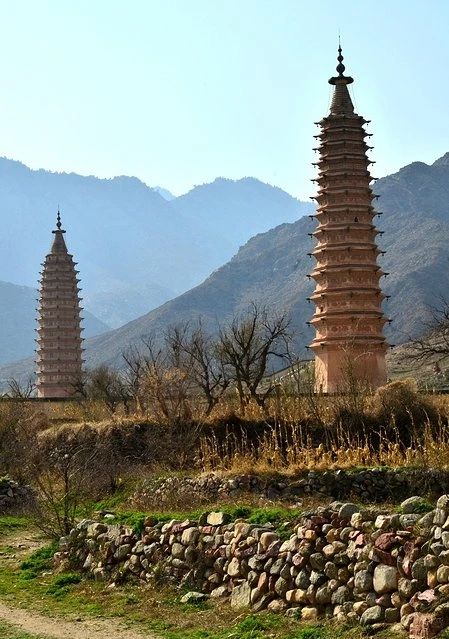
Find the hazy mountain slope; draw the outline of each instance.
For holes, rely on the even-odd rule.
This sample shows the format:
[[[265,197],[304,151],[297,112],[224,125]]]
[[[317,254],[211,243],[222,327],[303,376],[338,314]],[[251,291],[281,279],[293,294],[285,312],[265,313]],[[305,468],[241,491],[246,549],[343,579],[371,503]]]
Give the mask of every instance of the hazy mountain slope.
[[[231,317],[233,313],[245,309],[250,301],[262,299],[266,303],[288,310],[295,308],[294,318],[298,327],[304,328],[307,293],[310,287],[305,275],[309,258],[302,252],[298,255],[296,247],[301,245],[310,226],[310,220],[302,219],[295,223],[282,225],[264,234],[259,235],[249,241],[231,261],[216,271],[200,285],[142,317],[116,330],[89,341],[87,353],[88,365],[93,366],[103,362],[118,364],[123,350],[131,343],[139,343],[141,337],[156,333],[171,324],[199,317],[212,328]]]
[[[34,287],[38,277],[39,265],[49,247],[58,204],[61,208],[69,249],[78,261],[87,308],[104,321],[118,325],[145,312],[202,281],[211,271],[227,261],[250,236],[282,222],[294,219],[311,209],[282,191],[254,180],[218,180],[212,184],[196,188],[184,196],[168,201],[158,190],[149,187],[136,178],[122,176],[107,180],[88,176],[31,170],[21,163],[0,158],[0,279]]]
[[[392,296],[386,307],[394,322],[391,328],[392,339],[398,344],[423,331],[423,324],[430,316],[430,307],[438,306],[442,297],[449,297],[449,153],[429,166],[418,161],[376,182],[375,191],[381,195],[378,207],[386,213],[380,218],[379,226],[386,231],[380,243],[387,253],[382,262],[385,270],[391,272],[386,281],[386,291]]]
[[[170,201],[176,198],[169,190],[162,187],[156,186],[152,188],[159,193],[165,200]]]
[[[0,281],[0,364],[26,357],[33,353],[36,323],[36,299],[38,294],[35,289]],[[89,337],[106,331],[110,328],[87,311],[83,311],[84,320],[83,325],[85,329],[84,336]]]
[[[306,256],[313,244],[307,234],[313,229],[313,224],[307,217],[290,224],[285,224],[253,238],[243,247],[233,259],[215,272],[201,285],[116,331],[99,336],[88,343],[87,360],[92,365],[103,361],[119,363],[121,351],[131,342],[138,342],[141,336],[155,332],[170,324],[200,315],[213,324],[225,320],[254,299],[261,299],[275,307],[281,307],[291,311],[295,326],[301,333],[300,344],[307,344],[311,334],[305,325],[313,311],[306,299],[313,286],[306,276],[314,262]],[[380,200],[384,215],[377,219],[384,234],[380,240],[381,247],[388,253],[380,260],[384,271],[391,273],[381,281],[385,291],[392,299],[385,303],[385,312],[394,322],[386,331],[392,343],[402,342],[422,330],[422,323],[429,314],[428,306],[437,304],[439,296],[449,292],[449,164],[446,156],[431,166],[416,162],[391,176],[378,180],[374,190],[382,196]]]
[[[299,343],[304,346],[312,336],[305,323],[312,316],[313,308],[306,300],[314,285],[306,277],[314,262],[307,255],[313,245],[308,233],[314,229],[314,223],[308,218],[302,218],[295,222],[281,225],[265,233],[255,236],[240,249],[234,258],[210,275],[202,284],[121,328],[88,340],[86,356],[90,366],[104,362],[120,364],[122,351],[131,343],[139,343],[142,337],[185,319],[201,316],[213,327],[247,306],[249,301],[260,299],[272,306],[290,311],[295,325],[300,332]],[[394,343],[404,342],[409,336],[422,330],[422,322],[428,315],[428,306],[437,304],[439,295],[449,296],[449,164],[446,156],[431,166],[415,163],[377,182],[374,190],[381,195],[380,207],[385,213],[377,220],[384,234],[380,239],[381,247],[388,252],[380,261],[383,269],[391,274],[381,281],[385,292],[391,295],[391,300],[385,303],[385,313],[394,320],[388,331],[389,340]],[[0,378],[6,373],[0,369]]]
[[[244,178],[238,181],[239,189],[234,189],[235,181],[219,178],[212,183],[198,186],[186,194],[175,199],[172,203],[174,208],[190,223],[194,221],[211,235],[218,234],[223,237],[228,237],[237,227],[242,238],[241,244],[245,242],[257,232],[265,232],[280,223],[296,221],[300,217],[313,211],[313,205],[299,202],[280,189],[261,182],[253,178]],[[254,219],[257,219],[258,228],[254,232]]]

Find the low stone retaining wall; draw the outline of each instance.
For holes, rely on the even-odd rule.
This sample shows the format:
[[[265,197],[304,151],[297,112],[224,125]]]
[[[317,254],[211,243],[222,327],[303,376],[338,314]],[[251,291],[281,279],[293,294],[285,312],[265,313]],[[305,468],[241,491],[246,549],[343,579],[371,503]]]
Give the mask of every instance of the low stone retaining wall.
[[[22,485],[15,481],[7,477],[0,477],[0,514],[4,514],[12,512],[21,512],[27,510],[34,500],[34,495],[31,487]]]
[[[274,500],[283,500],[292,502],[308,495],[328,496],[334,499],[355,499],[362,502],[375,503],[401,500],[417,494],[437,497],[443,493],[449,492],[449,472],[435,469],[387,468],[376,468],[353,471],[336,470],[332,471],[307,471],[294,477],[268,478],[255,475],[221,476],[215,473],[196,477],[172,477],[144,482],[134,496],[134,501],[142,503],[152,500],[159,504],[172,501],[174,494],[181,502],[184,496],[188,504],[193,499],[213,502],[226,498],[235,498],[242,493],[250,493]]]
[[[419,497],[411,498],[402,505],[403,514],[377,513],[350,503],[337,503],[304,515],[286,540],[270,525],[260,526],[241,521],[230,523],[224,513],[206,513],[197,521],[174,521],[154,524],[149,517],[141,536],[121,526],[85,520],[65,538],[61,539],[61,551],[54,557],[58,564],[80,568],[97,579],[119,582],[130,576],[144,581],[162,579],[194,588],[213,597],[229,597],[232,607],[250,607],[256,611],[264,609],[298,615],[306,621],[324,616],[343,621],[351,620],[375,627],[391,623],[406,630],[413,639],[432,637],[449,625],[449,494],[439,498],[435,511],[423,515],[415,512],[423,505]]]

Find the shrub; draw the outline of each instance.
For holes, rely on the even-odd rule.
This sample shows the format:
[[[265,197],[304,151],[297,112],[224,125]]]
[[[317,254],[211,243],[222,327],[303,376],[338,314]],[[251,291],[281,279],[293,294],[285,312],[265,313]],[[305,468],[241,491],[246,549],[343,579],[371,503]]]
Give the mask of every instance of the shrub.
[[[411,379],[406,379],[392,382],[377,389],[373,399],[373,410],[375,415],[386,429],[392,425],[396,426],[399,441],[406,445],[410,444],[410,437],[413,430],[422,430],[422,426],[427,423],[436,423],[438,419],[437,409],[429,400],[418,393],[416,382]]]

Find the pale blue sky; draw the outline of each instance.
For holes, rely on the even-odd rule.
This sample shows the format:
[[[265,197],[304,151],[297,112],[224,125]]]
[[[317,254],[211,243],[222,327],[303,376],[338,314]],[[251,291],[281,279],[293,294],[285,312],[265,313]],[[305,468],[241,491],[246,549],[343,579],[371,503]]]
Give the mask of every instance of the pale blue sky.
[[[355,77],[354,94],[358,112],[372,120],[374,174],[379,177],[415,160],[431,162],[449,149],[449,2],[445,0],[379,0],[375,1],[283,0],[0,0],[0,154],[22,161],[32,167],[109,177],[120,174],[135,175],[149,184],[163,186],[178,194],[218,176],[234,178],[254,176],[304,198],[312,194],[314,122],[326,113],[329,99],[328,78],[334,73],[338,32],[340,28],[348,73]]]

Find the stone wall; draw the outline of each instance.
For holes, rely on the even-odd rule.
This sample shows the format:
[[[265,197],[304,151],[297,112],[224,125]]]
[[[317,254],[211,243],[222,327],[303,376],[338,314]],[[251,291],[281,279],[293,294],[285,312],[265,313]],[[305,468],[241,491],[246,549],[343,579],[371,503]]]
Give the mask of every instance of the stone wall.
[[[239,608],[250,607],[256,611],[268,609],[298,616],[307,621],[323,617],[334,617],[339,621],[353,621],[376,628],[388,624],[403,628],[414,639],[436,636],[441,629],[449,625],[449,494],[439,498],[435,510],[425,514],[415,512],[423,507],[421,498],[413,497],[402,504],[402,514],[388,514],[367,510],[351,503],[335,503],[306,514],[286,540],[270,525],[259,526],[244,521],[228,522],[225,513],[206,513],[197,521],[174,521],[156,524],[149,517],[140,536],[118,525],[84,520],[61,543],[61,549],[55,558],[60,565],[80,568],[97,579],[119,582],[128,577],[148,581],[161,579],[195,589],[213,598],[228,597],[232,606]]]
[[[27,510],[34,500],[34,495],[31,487],[22,485],[15,481],[7,477],[0,477],[0,514],[4,514],[14,512],[21,512]]]
[[[250,493],[270,499],[293,502],[308,495],[326,496],[335,499],[353,499],[364,502],[375,503],[401,500],[417,494],[437,497],[444,492],[449,492],[449,472],[437,469],[385,468],[375,468],[352,471],[337,470],[331,471],[306,471],[295,476],[270,478],[251,475],[222,476],[212,473],[198,477],[171,477],[154,480],[146,480],[136,492],[134,499],[137,503],[154,502],[158,504],[170,503],[175,495],[181,503],[184,499],[189,503],[194,499],[212,502],[228,498],[233,500],[243,493]]]

